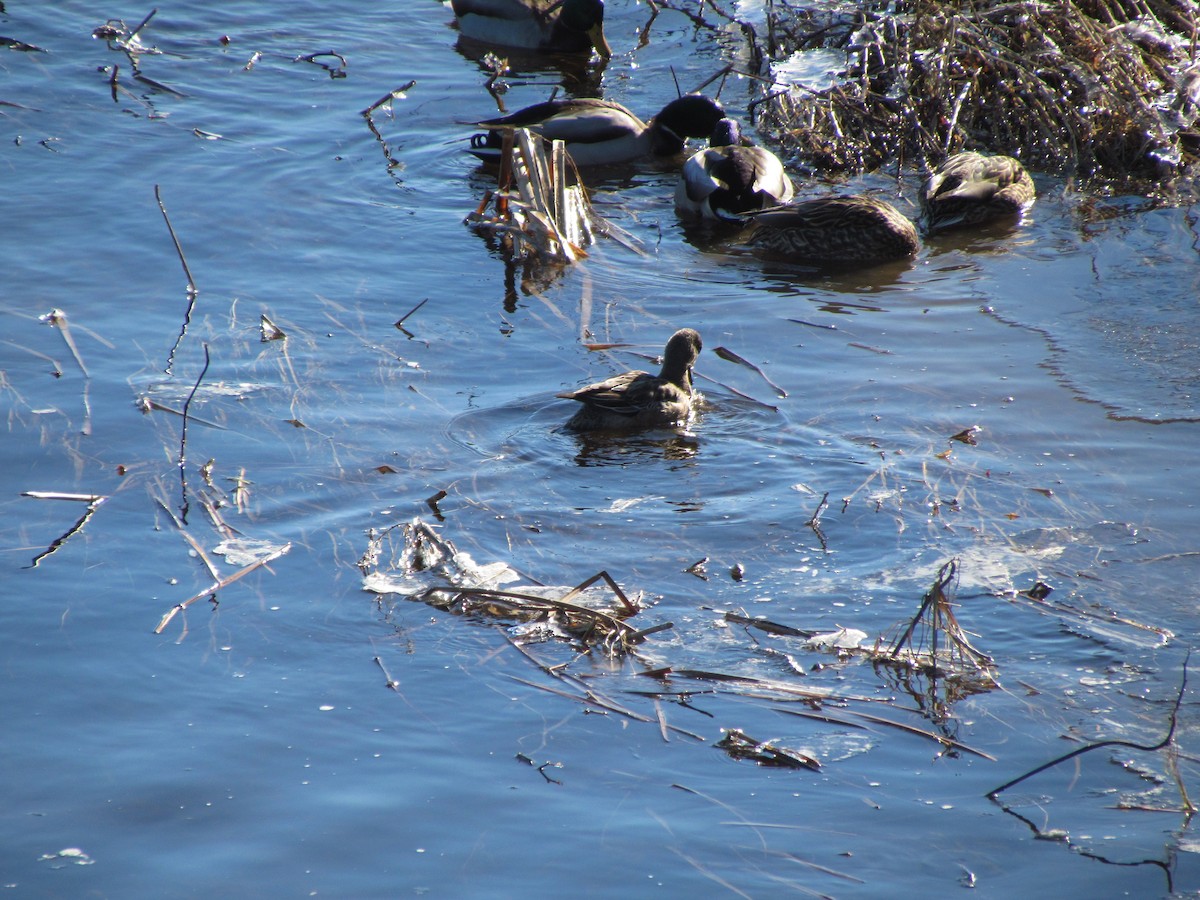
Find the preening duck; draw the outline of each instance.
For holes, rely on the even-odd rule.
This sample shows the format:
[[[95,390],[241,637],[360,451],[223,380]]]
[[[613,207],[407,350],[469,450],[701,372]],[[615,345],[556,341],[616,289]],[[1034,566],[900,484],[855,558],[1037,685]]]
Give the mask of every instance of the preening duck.
[[[569,53],[590,52],[594,48],[602,58],[607,59],[612,55],[603,30],[604,0],[460,0],[452,0],[451,5],[458,22],[460,33],[469,38],[484,43],[551,53]]]
[[[619,103],[591,98],[556,100],[536,104],[506,116],[477,123],[490,131],[472,136],[471,152],[484,161],[498,160],[502,143],[499,129],[525,127],[551,140],[562,140],[575,163],[583,166],[621,163],[647,157],[669,157],[682,153],[687,138],[707,137],[725,113],[718,102],[698,94],[690,94],[672,101],[647,124]]]
[[[672,426],[686,422],[692,410],[693,394],[692,368],[702,348],[701,336],[690,327],[675,332],[666,344],[661,371],[657,376],[637,369],[576,390],[556,394],[561,398],[579,401],[583,406],[566,424],[572,430],[621,430]]]
[[[866,266],[913,256],[920,247],[915,225],[896,208],[885,201],[863,196],[831,196],[799,201],[748,215],[755,229],[748,239],[749,244],[773,256],[793,261],[840,266]]]
[[[951,156],[935,169],[926,182],[921,193],[924,224],[929,232],[963,226],[975,225],[999,219],[1019,217],[1034,201],[1036,193],[1032,178],[1020,162],[1009,156],[989,156],[973,152],[963,152]]]
[[[779,205],[793,199],[794,188],[779,159],[768,150],[747,144],[742,137],[738,123],[734,119],[724,118],[718,122],[709,138],[709,147],[694,154],[683,166],[676,189],[675,206],[680,215],[693,218],[740,221],[740,214]]]

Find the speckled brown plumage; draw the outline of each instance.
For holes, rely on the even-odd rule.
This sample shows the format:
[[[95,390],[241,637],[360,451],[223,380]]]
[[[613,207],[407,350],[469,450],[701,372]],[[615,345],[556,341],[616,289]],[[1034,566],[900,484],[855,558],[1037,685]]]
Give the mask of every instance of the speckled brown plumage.
[[[929,232],[958,227],[975,225],[999,219],[1020,216],[1035,199],[1036,191],[1032,178],[1020,162],[1009,156],[988,156],[973,152],[962,152],[949,157],[928,178],[921,192],[924,225]]]
[[[576,390],[556,394],[561,398],[574,400],[582,404],[582,408],[567,422],[567,427],[574,430],[620,430],[678,425],[690,417],[693,398],[692,367],[702,348],[701,336],[693,329],[684,328],[672,335],[665,348],[662,368],[658,376],[639,370],[630,371]]]

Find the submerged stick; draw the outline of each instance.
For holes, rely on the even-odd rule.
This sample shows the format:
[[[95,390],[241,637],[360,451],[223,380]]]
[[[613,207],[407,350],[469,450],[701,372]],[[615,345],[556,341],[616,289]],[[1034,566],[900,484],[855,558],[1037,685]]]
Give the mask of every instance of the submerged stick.
[[[188,417],[190,405],[195,394],[209,367],[210,359],[208,345],[204,342],[205,363],[195,383],[184,404],[179,459],[178,465],[180,470],[181,488],[181,519],[186,525],[188,508],[186,472],[186,448]]]

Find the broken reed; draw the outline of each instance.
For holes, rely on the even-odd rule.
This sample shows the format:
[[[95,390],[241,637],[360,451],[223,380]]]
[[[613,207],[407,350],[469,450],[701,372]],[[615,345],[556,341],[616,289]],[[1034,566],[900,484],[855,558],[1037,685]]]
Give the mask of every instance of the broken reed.
[[[1112,180],[1135,177],[1167,178],[1183,173],[1200,160],[1200,131],[1197,126],[1200,79],[1195,50],[1200,16],[1191,0],[1069,0],[1053,4],[986,1],[965,5],[917,0],[899,6],[900,14],[865,11],[852,18],[786,7],[773,14],[772,29],[777,60],[796,50],[817,47],[845,49],[847,65],[834,86],[815,90],[799,84],[762,102],[759,124],[791,153],[815,169],[862,173],[892,162],[937,160],[963,148],[1015,155],[1038,169]]]
[[[923,596],[921,606],[900,635],[891,645],[881,650],[878,644],[872,658],[875,662],[918,671],[934,679],[939,677],[978,685],[981,690],[995,685],[992,659],[972,646],[954,614],[948,591],[957,578],[958,562],[951,560],[941,566],[930,588]]]
[[[545,152],[543,139],[521,127],[503,133],[497,191],[488,192],[475,211],[468,215],[465,222],[474,228],[506,238],[514,257],[545,263],[571,263],[587,255],[583,248],[593,241],[588,203],[580,185],[568,185],[567,173],[569,160],[563,141],[551,141],[549,157]]]

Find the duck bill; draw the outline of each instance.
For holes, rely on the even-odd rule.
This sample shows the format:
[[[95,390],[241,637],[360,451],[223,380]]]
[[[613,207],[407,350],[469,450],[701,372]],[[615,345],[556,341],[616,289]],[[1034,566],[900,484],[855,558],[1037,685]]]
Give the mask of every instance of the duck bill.
[[[593,44],[597,52],[603,59],[607,60],[611,58],[612,52],[604,34],[602,23],[597,23],[589,29],[587,33]]]

